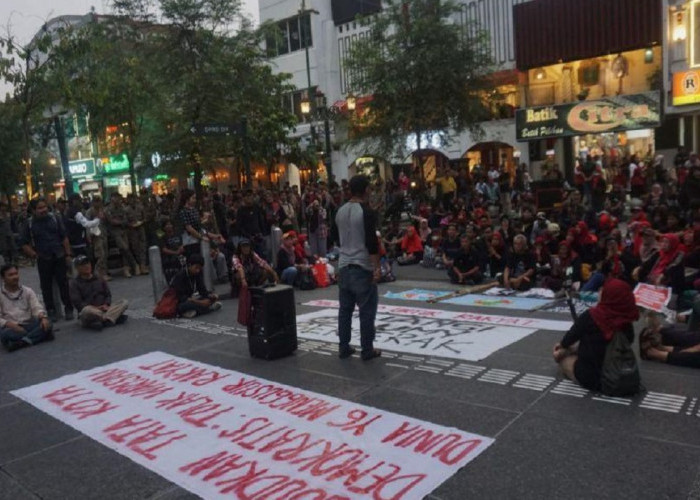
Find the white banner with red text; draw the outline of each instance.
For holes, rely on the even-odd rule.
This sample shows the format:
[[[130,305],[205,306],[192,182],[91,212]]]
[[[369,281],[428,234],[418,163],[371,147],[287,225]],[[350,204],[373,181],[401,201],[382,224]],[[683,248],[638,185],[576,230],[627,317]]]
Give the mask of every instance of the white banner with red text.
[[[246,498],[324,500],[359,499],[392,500],[422,498],[489,447],[493,439],[411,418],[159,352],[154,352],[14,391],[14,395],[103,444],[195,494],[205,498]]]

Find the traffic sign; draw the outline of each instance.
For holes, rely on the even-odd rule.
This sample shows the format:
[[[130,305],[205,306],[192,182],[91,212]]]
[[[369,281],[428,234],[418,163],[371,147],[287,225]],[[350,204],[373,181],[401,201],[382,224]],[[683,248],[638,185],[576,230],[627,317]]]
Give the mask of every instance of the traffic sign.
[[[198,123],[200,124],[193,124],[190,130],[191,133],[196,136],[215,136],[236,135],[240,135],[242,132],[242,127],[240,123],[212,123],[204,124]]]

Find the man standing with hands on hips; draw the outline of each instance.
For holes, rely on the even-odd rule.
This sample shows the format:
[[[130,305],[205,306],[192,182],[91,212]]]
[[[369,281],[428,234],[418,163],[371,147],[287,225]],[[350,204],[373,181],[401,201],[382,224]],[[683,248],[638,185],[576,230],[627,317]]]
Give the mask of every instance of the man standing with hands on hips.
[[[355,175],[349,182],[351,199],[338,210],[335,218],[340,242],[339,271],[339,314],[338,318],[339,356],[342,360],[349,357],[357,350],[350,346],[352,317],[356,304],[359,308],[361,348],[361,359],[368,360],[381,356],[381,351],[372,347],[375,336],[375,320],[378,303],[377,283],[381,276],[380,267],[379,242],[376,233],[376,213],[366,204],[368,197],[370,184],[369,177],[362,175]]]

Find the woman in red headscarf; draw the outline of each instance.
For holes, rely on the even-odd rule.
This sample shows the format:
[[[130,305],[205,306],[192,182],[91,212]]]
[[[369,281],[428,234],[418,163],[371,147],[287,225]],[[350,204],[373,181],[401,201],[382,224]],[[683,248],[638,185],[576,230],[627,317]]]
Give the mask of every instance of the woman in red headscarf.
[[[640,267],[638,274],[638,281],[655,285],[670,286],[673,288],[675,293],[680,293],[684,286],[684,256],[681,250],[681,242],[677,235],[670,233],[662,235],[660,248],[656,256],[650,259]]]
[[[631,288],[624,280],[611,279],[606,282],[601,290],[598,304],[578,317],[571,328],[559,343],[554,346],[553,356],[566,377],[591,390],[597,391],[601,388],[600,378],[607,345],[617,331],[623,333],[630,342],[634,341],[633,323],[640,317]]]

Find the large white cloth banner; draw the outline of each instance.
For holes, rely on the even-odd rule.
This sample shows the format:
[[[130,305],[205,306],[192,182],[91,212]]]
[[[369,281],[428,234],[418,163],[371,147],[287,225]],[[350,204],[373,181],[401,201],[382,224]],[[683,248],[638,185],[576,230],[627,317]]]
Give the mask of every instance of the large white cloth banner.
[[[11,392],[11,393],[103,444],[186,489],[204,498],[263,498],[269,500],[321,500],[362,499],[393,500],[422,498],[487,448],[493,439],[430,423],[159,352],[136,357]]]
[[[375,324],[376,328],[375,346],[388,350],[421,355],[436,356],[471,361],[477,361],[485,358],[494,352],[515,342],[536,331],[528,328],[499,326],[488,324],[469,323],[450,319],[390,314],[377,312]],[[331,309],[322,310],[297,316],[297,333],[299,337],[330,342],[337,342],[338,322],[338,311]],[[353,333],[352,344],[359,345],[360,335],[359,317],[356,311],[352,322]]]
[[[573,323],[569,321],[549,320],[529,317],[528,318],[487,314],[476,312],[459,312],[442,309],[434,309],[415,307],[407,307],[378,304],[378,312],[393,314],[397,315],[418,316],[430,318],[449,319],[454,321],[529,328],[558,331],[568,331]],[[336,300],[312,300],[302,305],[327,308],[338,308],[340,303]]]

